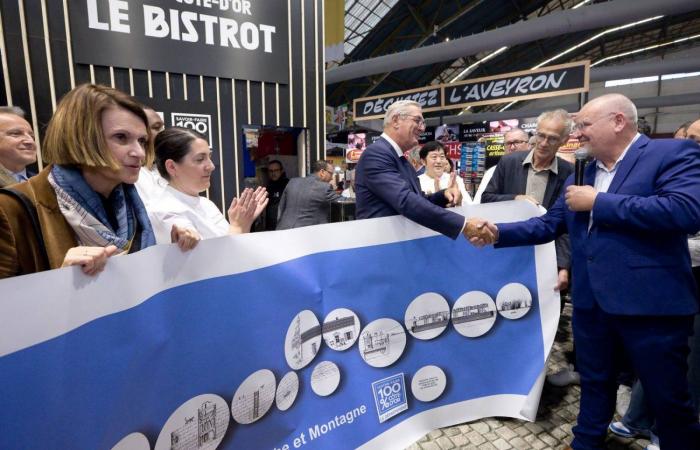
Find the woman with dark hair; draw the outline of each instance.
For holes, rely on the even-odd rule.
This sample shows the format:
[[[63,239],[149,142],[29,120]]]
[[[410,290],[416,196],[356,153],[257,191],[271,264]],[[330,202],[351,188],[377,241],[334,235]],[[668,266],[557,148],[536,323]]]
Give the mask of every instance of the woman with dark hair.
[[[442,143],[438,141],[432,141],[425,144],[420,151],[420,158],[423,164],[426,169],[424,173],[418,176],[422,191],[427,194],[432,194],[441,190],[448,188],[453,181],[447,170],[450,163],[446,157],[445,149]],[[453,182],[459,187],[462,197],[462,204],[468,204],[472,203],[471,197],[467,192],[462,178],[456,175]]]
[[[155,141],[156,165],[161,175],[169,183],[150,205],[148,213],[151,220],[158,243],[169,243],[176,240],[182,233],[193,238],[192,248],[198,240],[249,232],[252,224],[268,204],[267,191],[263,186],[255,190],[245,189],[239,198],[234,198],[228,210],[228,221],[212,201],[199,195],[209,187],[211,173],[216,169],[211,159],[211,151],[205,138],[195,131],[185,128],[173,127],[165,130],[158,134]]]
[[[155,238],[145,209],[133,185],[138,178],[141,166],[153,159],[152,141],[147,130],[147,118],[141,106],[126,94],[105,86],[85,84],[75,88],[62,98],[46,130],[43,148],[44,159],[50,163],[40,174],[0,194],[0,278],[25,274],[72,265],[80,265],[84,273],[92,275],[102,271],[109,257],[116,254],[132,253],[155,244]]]

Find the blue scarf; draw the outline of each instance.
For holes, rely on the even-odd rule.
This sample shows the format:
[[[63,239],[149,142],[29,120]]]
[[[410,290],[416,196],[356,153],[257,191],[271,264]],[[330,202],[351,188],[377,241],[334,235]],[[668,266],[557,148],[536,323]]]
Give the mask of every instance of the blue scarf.
[[[56,193],[60,209],[67,221],[76,233],[80,245],[99,246],[115,245],[124,251],[128,251],[134,238],[138,224],[140,231],[139,250],[156,244],[154,234],[145,208],[134,186],[122,183],[115,188],[112,194],[113,198],[112,205],[117,222],[117,230],[113,229],[100,196],[89,186],[84,178],[80,169],[68,166],[54,165],[49,176],[49,180]]]

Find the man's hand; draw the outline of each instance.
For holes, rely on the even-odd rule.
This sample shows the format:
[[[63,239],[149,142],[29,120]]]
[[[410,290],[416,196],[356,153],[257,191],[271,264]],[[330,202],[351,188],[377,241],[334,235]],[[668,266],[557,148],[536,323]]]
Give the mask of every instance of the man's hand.
[[[201,237],[198,232],[193,229],[184,227],[179,227],[173,223],[171,230],[171,243],[177,243],[178,247],[183,251],[188,251],[194,248],[201,239]]]
[[[81,246],[70,248],[67,252],[61,267],[65,267],[75,265],[80,265],[83,271],[86,275],[93,276],[103,271],[109,257],[117,253],[118,248],[112,244],[106,247]]]
[[[456,171],[453,171],[450,175],[450,182],[447,189],[445,190],[444,194],[448,202],[448,207],[456,206],[460,206],[462,203],[462,195],[457,183],[456,178]]]
[[[572,185],[567,188],[565,196],[567,206],[568,206],[571,211],[583,212],[592,210],[598,192],[591,186],[576,186]]]
[[[498,238],[498,229],[494,224],[482,219],[473,218],[468,220],[463,232],[465,237],[468,239],[471,244],[477,247],[481,247],[495,243]]]
[[[525,194],[521,195],[517,195],[515,198],[515,200],[519,200],[528,201],[536,205],[537,207],[539,204],[539,202],[533,197],[529,195],[523,195]]]
[[[569,285],[569,274],[567,269],[559,269],[558,274],[558,279],[556,287],[555,285],[555,290],[558,291],[562,291],[566,289]]]

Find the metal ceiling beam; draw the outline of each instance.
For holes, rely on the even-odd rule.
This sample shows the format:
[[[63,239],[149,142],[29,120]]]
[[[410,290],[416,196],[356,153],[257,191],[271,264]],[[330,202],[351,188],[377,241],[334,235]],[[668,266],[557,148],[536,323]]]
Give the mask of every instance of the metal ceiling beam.
[[[700,9],[700,5],[697,0],[636,0],[632,8],[628,0],[614,0],[608,2],[586,6],[574,10],[558,11],[536,18],[466,37],[402,52],[372,58],[335,67],[326,71],[326,83],[330,84],[374,74],[383,73],[457,59],[464,56],[498,48],[581,31],[617,25],[661,14],[668,15],[680,14]]]

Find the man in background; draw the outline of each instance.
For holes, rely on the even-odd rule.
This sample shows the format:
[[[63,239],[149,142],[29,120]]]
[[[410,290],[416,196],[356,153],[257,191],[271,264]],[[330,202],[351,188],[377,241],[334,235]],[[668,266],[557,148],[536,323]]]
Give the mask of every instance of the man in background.
[[[341,197],[334,191],[329,184],[333,176],[333,166],[326,161],[320,160],[314,163],[314,173],[306,177],[301,177],[290,179],[280,199],[279,206],[277,230],[282,230],[320,224],[328,223],[330,203]]]
[[[268,162],[267,171],[268,181],[266,187],[268,194],[269,202],[265,212],[265,231],[271,231],[277,229],[278,210],[280,201],[283,193],[289,182],[281,162],[277,160],[272,160]]]
[[[37,153],[34,133],[31,126],[25,119],[24,111],[16,107],[0,107],[0,187],[4,187],[23,181],[36,174],[28,171],[27,166],[36,162],[37,158]]]
[[[529,143],[530,136],[522,129],[513,129],[508,131],[504,135],[504,156],[519,151],[527,151],[531,150]],[[480,204],[483,193],[491,180],[496,168],[496,165],[486,170],[477,191],[473,203]]]

